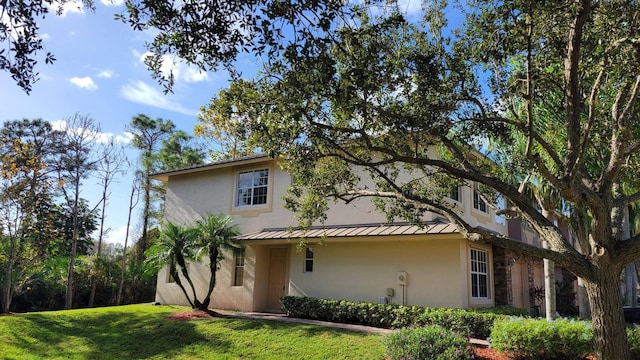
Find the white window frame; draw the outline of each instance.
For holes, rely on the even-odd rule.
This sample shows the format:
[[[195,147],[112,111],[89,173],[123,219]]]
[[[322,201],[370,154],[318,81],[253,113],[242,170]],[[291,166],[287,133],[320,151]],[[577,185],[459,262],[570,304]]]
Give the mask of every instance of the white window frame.
[[[490,299],[490,291],[491,287],[490,280],[490,275],[489,252],[486,250],[475,248],[470,248],[470,276],[471,298],[474,300],[485,300]],[[484,279],[484,283],[480,280]]]
[[[487,214],[489,213],[488,208],[488,204],[483,200],[481,195],[479,191],[475,188],[473,190],[473,208],[478,211]]]
[[[243,285],[244,275],[244,266],[245,260],[244,255],[238,254],[233,256],[234,267],[232,282],[232,286],[241,286]]]
[[[304,273],[309,273],[313,272],[314,264],[315,252],[313,247],[305,247],[304,259],[303,270]]]
[[[460,203],[462,203],[462,187],[460,186],[456,186],[451,190],[447,196],[447,197],[455,202]],[[457,198],[452,195],[457,194]]]
[[[237,172],[234,193],[234,198],[233,200],[234,208],[241,209],[267,206],[269,202],[270,180],[271,173],[270,172],[270,168],[266,167],[261,168],[242,170]],[[241,178],[243,174],[252,174],[251,185],[249,186],[241,187]],[[251,200],[251,203],[241,203],[240,199],[245,197],[240,195],[241,191],[250,191],[249,199]],[[266,181],[264,184],[260,183],[256,184],[256,174],[260,173],[261,178]],[[255,194],[256,189],[264,189],[264,194],[260,195]],[[255,203],[257,196],[264,198],[264,202]]]

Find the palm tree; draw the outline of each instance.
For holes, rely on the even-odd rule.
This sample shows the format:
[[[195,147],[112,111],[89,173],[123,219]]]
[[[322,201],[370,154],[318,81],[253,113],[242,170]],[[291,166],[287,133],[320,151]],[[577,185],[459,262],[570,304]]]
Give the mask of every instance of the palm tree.
[[[209,266],[211,274],[207,295],[204,300],[200,305],[200,309],[207,310],[210,303],[212,293],[216,283],[216,273],[219,267],[219,263],[224,259],[223,251],[230,251],[235,255],[239,255],[244,254],[245,248],[236,237],[241,233],[237,225],[232,225],[233,217],[221,213],[217,215],[208,214],[206,218],[196,222],[196,229],[200,232],[196,242],[195,253],[195,260],[201,260],[205,255],[209,255]]]
[[[156,241],[145,253],[146,256],[145,265],[148,271],[158,271],[165,266],[168,266],[170,275],[183,292],[189,303],[192,308],[200,307],[200,303],[197,299],[196,291],[188,272],[187,264],[187,260],[192,258],[193,251],[193,247],[198,237],[198,233],[196,229],[177,225],[171,222],[167,222],[163,227],[159,237]],[[191,288],[193,295],[193,302],[190,298],[182,282],[180,275],[187,281]]]

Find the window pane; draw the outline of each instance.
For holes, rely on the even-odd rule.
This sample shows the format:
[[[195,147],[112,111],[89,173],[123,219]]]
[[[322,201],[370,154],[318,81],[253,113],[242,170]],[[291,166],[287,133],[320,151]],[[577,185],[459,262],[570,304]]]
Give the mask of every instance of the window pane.
[[[478,276],[479,284],[479,297],[481,297],[486,298],[487,296],[487,276],[485,275],[480,275]]]
[[[249,188],[252,186],[253,178],[253,173],[251,172],[244,172],[239,174],[238,187],[241,188]]]
[[[254,186],[266,186],[268,182],[268,171],[269,170],[265,169],[264,170],[260,170],[255,172],[254,179]]]
[[[452,199],[459,202],[461,201],[460,191],[460,187],[455,187],[451,192],[449,196]]]
[[[305,259],[304,272],[312,272],[313,270],[314,250],[312,247],[307,247],[305,250]]]
[[[237,184],[235,206],[261,205],[267,203],[267,200],[269,169],[260,169],[262,170],[247,171],[239,173]]]
[[[253,197],[253,205],[264,204],[268,203],[267,202],[267,186],[263,187],[254,188]]]
[[[240,255],[235,255],[234,258],[235,261],[234,272],[233,286],[242,286],[243,282],[244,272],[244,256]]]
[[[472,283],[471,288],[472,292],[472,296],[473,298],[477,298],[478,296],[478,275],[476,274],[472,274],[471,279]]]
[[[471,294],[472,298],[484,299],[488,298],[489,284],[487,255],[486,251],[475,249],[470,249],[471,269]]]

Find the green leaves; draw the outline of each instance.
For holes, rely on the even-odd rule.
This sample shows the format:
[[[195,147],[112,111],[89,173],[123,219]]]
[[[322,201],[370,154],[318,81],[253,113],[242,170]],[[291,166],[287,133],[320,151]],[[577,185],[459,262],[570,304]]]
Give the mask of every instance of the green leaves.
[[[31,92],[33,84],[40,78],[35,70],[39,53],[44,49],[43,39],[39,35],[39,20],[45,18],[51,8],[56,8],[56,14],[61,15],[63,5],[71,0],[54,1],[50,0],[22,0],[18,1],[6,1],[2,3],[2,9],[3,19],[0,23],[0,71],[7,71],[18,86],[22,88],[27,94]],[[57,59],[48,51],[45,56],[45,64],[52,64]],[[90,9],[94,8],[92,0],[82,0],[82,5]]]

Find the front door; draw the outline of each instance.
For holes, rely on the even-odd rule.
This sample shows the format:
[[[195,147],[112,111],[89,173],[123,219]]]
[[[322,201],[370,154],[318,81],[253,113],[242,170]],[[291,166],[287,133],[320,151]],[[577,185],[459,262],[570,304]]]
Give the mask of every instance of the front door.
[[[267,305],[267,309],[280,310],[281,306],[279,299],[285,294],[286,282],[287,254],[287,248],[270,248],[269,267],[269,280]]]

